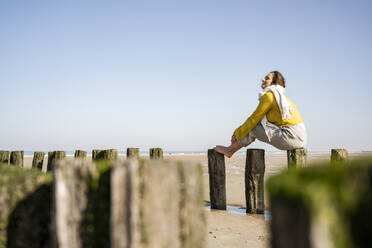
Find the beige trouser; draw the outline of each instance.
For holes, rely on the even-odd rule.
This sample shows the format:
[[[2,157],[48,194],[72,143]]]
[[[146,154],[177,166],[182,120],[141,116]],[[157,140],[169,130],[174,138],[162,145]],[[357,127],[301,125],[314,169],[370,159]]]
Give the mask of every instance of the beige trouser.
[[[256,127],[249,132],[247,136],[242,139],[237,141],[243,146],[247,146],[253,142],[257,139],[261,141],[272,145],[278,149],[283,150],[290,150],[298,148],[306,148],[307,143],[307,139],[306,130],[304,124],[302,123],[291,126],[278,127],[273,130],[270,139],[267,135],[261,123],[259,123]]]

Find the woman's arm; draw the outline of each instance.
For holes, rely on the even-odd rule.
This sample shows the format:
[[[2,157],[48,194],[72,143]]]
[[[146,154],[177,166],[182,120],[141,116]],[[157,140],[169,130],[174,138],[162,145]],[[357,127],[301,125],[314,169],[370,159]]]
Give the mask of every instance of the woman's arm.
[[[267,92],[266,94],[261,97],[259,104],[256,109],[250,117],[248,117],[246,121],[240,126],[235,130],[233,136],[235,136],[235,140],[239,140],[245,137],[262,119],[271,108],[272,104],[275,99],[275,98],[272,92]]]

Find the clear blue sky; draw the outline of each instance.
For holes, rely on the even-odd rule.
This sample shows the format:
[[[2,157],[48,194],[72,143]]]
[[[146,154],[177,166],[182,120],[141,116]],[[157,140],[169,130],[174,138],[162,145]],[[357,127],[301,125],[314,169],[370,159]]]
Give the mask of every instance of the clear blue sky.
[[[280,70],[287,79],[287,95],[298,107],[307,127],[309,139],[308,150],[314,151],[344,148],[351,150],[372,150],[371,80],[372,56],[372,1],[130,1],[0,1],[0,82],[1,96],[0,149],[46,150],[61,149],[65,150],[101,148],[116,148],[124,151],[127,147],[139,147],[144,150],[156,146],[169,150],[205,150],[219,144],[228,144],[232,133],[256,108],[261,79],[269,71]],[[257,142],[251,147],[262,147],[271,150],[275,149]]]

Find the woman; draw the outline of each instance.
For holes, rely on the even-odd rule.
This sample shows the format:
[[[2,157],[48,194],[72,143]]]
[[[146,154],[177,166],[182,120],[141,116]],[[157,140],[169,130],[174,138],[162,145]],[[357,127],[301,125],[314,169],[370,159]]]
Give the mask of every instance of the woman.
[[[281,73],[277,71],[273,71],[266,75],[262,82],[261,86],[263,90],[259,95],[259,102],[258,106],[251,116],[240,126],[234,132],[231,139],[231,145],[227,147],[223,146],[215,146],[215,151],[223,154],[230,158],[233,154],[241,148],[249,145],[257,139],[261,141],[272,145],[281,150],[289,150],[299,148],[305,148],[307,141],[306,129],[300,114],[295,104],[284,95],[285,80]]]

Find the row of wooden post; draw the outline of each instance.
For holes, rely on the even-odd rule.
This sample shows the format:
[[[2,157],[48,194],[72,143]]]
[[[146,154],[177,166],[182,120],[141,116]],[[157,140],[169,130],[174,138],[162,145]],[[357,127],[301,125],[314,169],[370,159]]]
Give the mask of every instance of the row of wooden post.
[[[49,176],[37,170],[31,171],[0,165],[0,247],[31,247],[76,248],[90,247],[119,248],[139,247],[144,248],[165,247],[206,248],[206,219],[204,201],[203,176],[200,164],[186,161],[169,161],[161,159],[117,159],[117,150],[100,151],[95,150],[95,157],[114,159],[99,167],[90,159],[64,159],[53,162],[52,172]],[[65,157],[64,152],[52,152],[48,156],[55,159]],[[86,152],[77,151],[76,153],[86,157]],[[138,155],[138,149],[133,151]],[[160,154],[158,148],[155,153]]]
[[[22,151],[15,151],[9,152],[11,151],[0,151],[0,163],[4,163],[8,164],[9,163],[16,166],[21,167],[23,167],[23,162],[24,152]]]
[[[19,167],[24,167],[24,151],[0,151],[0,163],[10,164]],[[112,149],[104,150],[92,149],[92,161],[105,160],[114,160],[118,158],[118,153],[117,149]],[[53,162],[66,158],[66,153],[63,151],[53,151],[48,153],[47,171],[51,171]],[[42,169],[44,161],[45,153],[43,152],[34,152],[32,164],[32,168]],[[150,159],[163,159],[163,152],[162,148],[150,148],[149,153]],[[139,148],[127,148],[127,158],[132,157],[138,159],[140,158]],[[74,156],[76,158],[81,158],[83,159],[87,157],[87,152],[82,150],[76,150]]]
[[[265,162],[265,150],[261,149],[247,149],[246,155],[245,180],[246,213],[255,213],[260,214],[264,213],[264,184]],[[208,166],[209,176],[210,198],[211,209],[215,209],[226,210],[226,180],[224,155],[217,152],[212,149],[208,150]],[[307,154],[306,150],[301,148],[302,149],[287,150],[287,158],[288,168],[302,167],[306,165],[306,160]],[[348,160],[348,152],[344,149],[331,149],[331,164]]]

